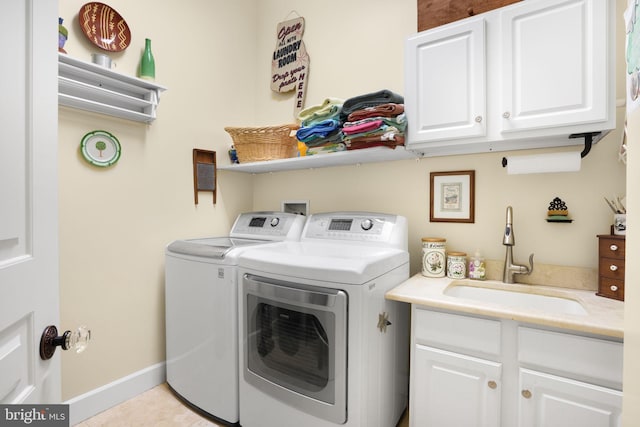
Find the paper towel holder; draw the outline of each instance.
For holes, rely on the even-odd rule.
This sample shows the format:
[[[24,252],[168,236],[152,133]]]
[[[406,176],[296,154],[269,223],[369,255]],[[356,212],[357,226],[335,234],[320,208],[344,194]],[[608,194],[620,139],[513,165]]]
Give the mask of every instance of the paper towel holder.
[[[585,146],[580,155],[583,159],[590,151],[592,147],[594,137],[601,134],[601,132],[589,132],[585,133],[580,133],[568,135],[570,139],[580,138],[584,137],[585,141],[584,142]],[[507,158],[503,156],[501,163],[502,167],[506,167],[508,163]]]

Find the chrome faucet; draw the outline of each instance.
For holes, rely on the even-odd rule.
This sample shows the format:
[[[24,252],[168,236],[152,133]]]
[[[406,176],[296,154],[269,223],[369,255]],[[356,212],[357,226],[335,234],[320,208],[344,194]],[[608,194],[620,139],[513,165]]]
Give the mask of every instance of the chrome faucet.
[[[512,207],[508,206],[506,210],[506,224],[503,239],[503,243],[506,247],[506,253],[503,274],[503,283],[514,283],[514,274],[530,274],[533,270],[533,260],[534,254],[530,254],[529,261],[530,266],[514,264],[513,261],[513,246],[515,246],[515,241],[513,229],[513,216]]]

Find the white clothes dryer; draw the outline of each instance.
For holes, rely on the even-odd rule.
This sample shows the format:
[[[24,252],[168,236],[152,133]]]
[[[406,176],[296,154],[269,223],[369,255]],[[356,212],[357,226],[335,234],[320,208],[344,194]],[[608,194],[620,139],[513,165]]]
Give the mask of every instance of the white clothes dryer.
[[[300,215],[280,212],[255,212],[239,214],[228,236],[174,241],[167,246],[165,252],[166,363],[167,381],[172,390],[187,403],[214,420],[230,425],[239,425],[238,381],[237,258],[244,249],[286,240],[299,240],[306,218]]]
[[[299,242],[283,242],[267,246],[250,248],[239,255],[240,399],[240,419],[243,427],[327,427],[331,426],[362,427],[395,427],[407,405],[408,395],[409,324],[407,304],[384,299],[386,292],[409,278],[409,255],[407,249],[407,221],[402,216],[365,212],[332,212],[309,216]]]

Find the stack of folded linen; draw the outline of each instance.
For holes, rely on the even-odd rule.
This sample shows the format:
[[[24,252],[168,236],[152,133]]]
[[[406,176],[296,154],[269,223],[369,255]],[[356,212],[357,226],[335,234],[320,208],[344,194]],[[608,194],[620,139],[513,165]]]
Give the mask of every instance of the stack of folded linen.
[[[404,144],[404,133],[406,129],[406,117],[404,113],[404,97],[387,90],[379,91],[350,98],[345,101],[337,98],[327,98],[320,104],[309,107],[301,111],[298,115],[301,125],[296,134],[297,139],[305,144],[307,149],[305,154],[309,155],[381,146],[394,147]]]
[[[394,147],[404,144],[404,135],[406,128],[406,117],[404,113],[404,98],[388,90],[382,90],[376,92],[352,98],[345,101],[342,108],[341,116],[345,121],[342,128],[343,141],[349,150],[381,146]]]
[[[341,127],[342,127],[341,112],[344,100],[337,98],[327,98],[321,104],[312,106],[303,110],[298,114],[298,118],[301,122],[301,126],[296,133],[296,138],[307,146],[307,154],[315,154],[332,152],[345,150],[346,147],[342,140]]]

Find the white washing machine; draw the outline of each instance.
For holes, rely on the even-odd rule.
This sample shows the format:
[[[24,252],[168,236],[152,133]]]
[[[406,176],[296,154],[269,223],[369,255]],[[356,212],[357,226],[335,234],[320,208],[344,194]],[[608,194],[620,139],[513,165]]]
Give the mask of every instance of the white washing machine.
[[[219,237],[174,241],[168,245],[165,252],[166,368],[167,381],[173,391],[194,407],[215,420],[231,425],[239,425],[238,391],[237,258],[242,251],[250,247],[265,246],[278,241],[299,239],[306,218],[300,215],[278,212],[254,212],[239,214],[228,237]]]
[[[409,278],[409,255],[407,249],[407,221],[401,216],[363,212],[333,212],[309,216],[299,242],[285,242],[246,250],[239,256],[238,269],[241,284],[239,288],[240,396],[240,419],[243,427],[326,427],[331,426],[364,427],[395,427],[407,405],[408,396],[409,322],[407,304],[384,299],[385,292]]]

